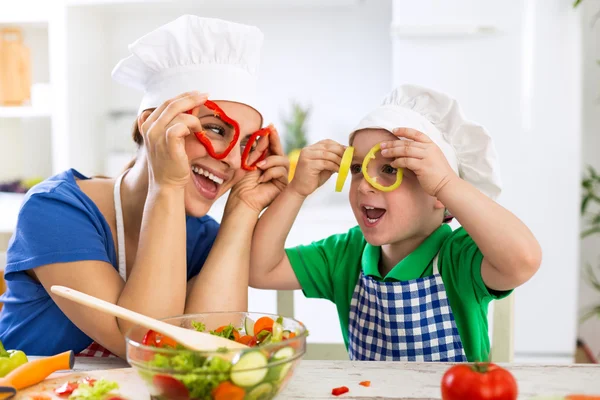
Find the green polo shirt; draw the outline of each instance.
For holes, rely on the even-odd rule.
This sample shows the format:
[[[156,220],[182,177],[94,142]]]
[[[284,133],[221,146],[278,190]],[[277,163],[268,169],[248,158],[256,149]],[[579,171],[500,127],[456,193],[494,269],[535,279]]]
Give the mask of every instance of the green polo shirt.
[[[475,243],[462,227],[454,231],[445,223],[436,230],[414,251],[399,263],[383,278],[379,271],[380,247],[374,247],[367,243],[359,227],[355,227],[346,233],[335,235],[309,245],[286,249],[287,255],[306,297],[328,299],[336,305],[346,347],[348,347],[348,334],[350,303],[361,270],[375,279],[386,281],[405,281],[433,275],[433,259],[439,251],[438,267],[467,358],[470,362],[488,360],[490,349],[487,312],[489,301],[507,296],[510,292],[496,292],[486,288],[481,275],[481,264],[483,256]]]

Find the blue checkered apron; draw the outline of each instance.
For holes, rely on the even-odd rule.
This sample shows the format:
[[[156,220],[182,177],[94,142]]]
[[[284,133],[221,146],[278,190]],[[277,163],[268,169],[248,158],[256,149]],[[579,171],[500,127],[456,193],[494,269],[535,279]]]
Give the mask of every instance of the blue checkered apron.
[[[361,273],[354,291],[350,308],[349,321],[349,354],[351,360],[423,361],[456,362],[463,362],[467,361],[458,331],[447,298],[443,282],[438,269],[436,256],[433,262],[434,273],[432,276],[401,282],[381,282]]]

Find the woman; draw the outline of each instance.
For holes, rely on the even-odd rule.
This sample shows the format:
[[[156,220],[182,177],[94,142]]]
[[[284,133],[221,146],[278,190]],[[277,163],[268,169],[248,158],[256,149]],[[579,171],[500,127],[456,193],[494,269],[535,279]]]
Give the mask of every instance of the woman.
[[[49,355],[69,350],[83,356],[125,356],[125,336],[132,324],[49,294],[51,285],[64,285],[155,318],[198,312],[246,310],[250,240],[259,214],[287,183],[287,162],[276,133],[251,144],[247,139],[261,128],[262,120],[254,101],[257,70],[263,35],[257,28],[219,20],[184,16],[140,38],[130,46],[131,55],[120,62],[113,72],[113,79],[144,92],[133,135],[139,149],[136,159],[118,179],[87,178],[73,169],[48,179],[29,192],[22,206],[15,233],[9,246],[5,274],[8,290],[2,297],[4,307],[0,316],[0,337],[8,348],[19,348],[32,355]],[[214,201],[231,189],[220,226],[206,215]],[[255,162],[266,146],[269,155],[260,168],[248,172],[241,167]],[[214,103],[207,102],[208,95],[188,91],[197,89],[209,94]]]

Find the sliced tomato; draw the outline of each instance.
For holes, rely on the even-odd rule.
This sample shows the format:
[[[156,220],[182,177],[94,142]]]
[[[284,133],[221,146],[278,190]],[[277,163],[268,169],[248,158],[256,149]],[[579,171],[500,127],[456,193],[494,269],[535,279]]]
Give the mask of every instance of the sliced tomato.
[[[142,345],[163,348],[169,347],[172,348],[177,348],[177,342],[169,337],[160,334],[154,331],[149,330],[144,337],[142,341]]]
[[[183,383],[176,379],[170,376],[166,375],[155,375],[153,378],[153,384],[160,394],[165,397],[172,400],[189,400],[189,392],[187,388]]]
[[[97,380],[88,376],[83,379],[82,383],[85,383],[89,385],[89,386],[93,386]]]
[[[152,346],[156,347],[158,346],[157,339],[157,333],[152,330],[149,330],[145,335],[143,339],[142,340],[142,345],[148,346]]]
[[[74,390],[78,388],[79,384],[75,382],[66,382],[61,386],[55,389],[54,391],[57,395],[62,396],[67,396],[72,394]]]

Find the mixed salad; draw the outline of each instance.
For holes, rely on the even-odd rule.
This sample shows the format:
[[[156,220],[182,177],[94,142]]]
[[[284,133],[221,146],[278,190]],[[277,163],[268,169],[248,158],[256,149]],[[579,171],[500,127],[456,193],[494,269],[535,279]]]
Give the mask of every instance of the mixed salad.
[[[77,382],[67,382],[53,391],[60,397],[68,398],[68,400],[125,400],[113,392],[119,388],[119,387],[117,382],[109,381],[102,379],[97,380],[90,377],[87,377]]]
[[[231,323],[208,333],[229,339],[249,346],[251,350],[242,352],[231,361],[224,357],[214,356],[204,356],[197,352],[187,351],[172,339],[148,330],[142,341],[143,345],[161,348],[169,348],[183,350],[173,354],[154,354],[152,359],[146,362],[147,370],[157,369],[174,371],[169,375],[141,370],[140,374],[154,389],[152,399],[243,400],[266,400],[274,398],[289,373],[295,358],[297,347],[294,343],[286,344],[286,340],[295,338],[297,334],[283,328],[283,321],[281,317],[276,320],[266,316],[254,321],[247,317],[242,327],[234,327]],[[206,332],[205,324],[199,322],[193,322],[191,326],[198,331]],[[266,347],[267,343],[276,345]]]

